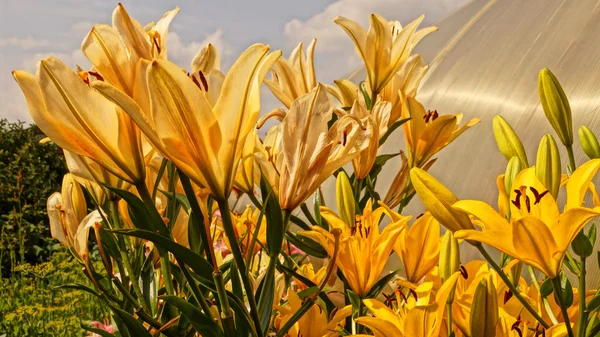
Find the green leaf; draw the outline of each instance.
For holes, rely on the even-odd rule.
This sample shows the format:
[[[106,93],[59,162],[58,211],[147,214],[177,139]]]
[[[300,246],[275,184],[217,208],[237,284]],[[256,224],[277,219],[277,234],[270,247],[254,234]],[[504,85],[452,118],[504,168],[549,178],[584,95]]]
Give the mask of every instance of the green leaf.
[[[115,335],[108,332],[104,330],[95,328],[82,324],[80,324],[80,326],[83,330],[94,333],[102,337],[115,337]]]
[[[116,260],[121,261],[121,255],[118,248],[117,244],[116,239],[112,233],[108,232],[104,226],[99,228],[100,237],[100,241],[105,252],[109,255]]]
[[[206,278],[207,275],[211,276],[213,271],[212,266],[204,257],[185,247],[176,243],[170,239],[153,232],[141,229],[120,229],[118,230],[111,230],[115,233],[125,235],[142,238],[151,241],[156,245],[172,253],[176,258],[181,260],[193,270],[197,275],[202,285],[214,291],[215,290],[214,281],[210,278]]]
[[[166,296],[162,296],[159,298],[164,300],[168,303],[178,308],[196,331],[202,336],[213,337],[219,337],[224,336],[223,332],[217,323],[215,322],[206,315],[200,311],[200,309],[188,302],[176,296],[168,295]]]
[[[129,333],[133,336],[140,337],[153,337],[146,329],[141,322],[136,319],[130,314],[127,312],[113,306],[111,306],[111,310],[120,317],[123,322],[127,328]]]
[[[188,213],[190,212],[191,207],[188,199],[185,194],[174,193],[168,192],[170,191],[159,190],[160,192],[166,196],[169,200],[173,199],[173,194],[175,194],[175,201],[185,208]]]
[[[260,317],[262,331],[269,331],[269,327],[271,319],[273,305],[275,293],[275,269],[277,265],[278,259],[276,258],[272,258],[269,263],[265,276],[262,283],[262,287],[259,287],[261,290],[259,295],[258,310]]]
[[[281,272],[287,274],[303,283],[307,286],[311,288],[319,288],[316,284],[309,279],[299,274],[295,271],[281,264],[278,264],[277,269]],[[319,297],[324,303],[328,313],[330,313],[336,308],[335,304],[331,301],[325,292],[320,292]]]
[[[588,238],[584,233],[583,228],[576,236],[571,245],[574,253],[578,256],[585,258],[589,257],[593,252],[593,245]]]
[[[587,306],[587,310],[591,312],[596,310],[599,306],[600,308],[600,293],[599,295],[595,295],[588,303]]]
[[[550,278],[546,278],[540,287],[540,295],[544,298],[548,297],[553,291],[553,287],[552,282]]]
[[[91,294],[99,298],[104,301],[104,298],[99,295],[96,291],[84,285],[76,283],[67,283],[69,284],[64,284],[54,287],[54,289],[67,289],[78,290],[86,292]]]
[[[294,215],[291,215],[290,220],[290,221],[298,226],[303,230],[311,230],[311,226],[306,223],[301,219],[298,217]]]
[[[384,135],[380,138],[379,142],[379,146],[382,146],[387,140],[390,135],[399,127],[411,119],[410,117],[408,118],[402,119],[395,122],[391,125],[388,128]]]
[[[269,256],[272,258],[276,258],[281,251],[285,235],[286,228],[284,228],[285,225],[283,221],[282,211],[278,201],[275,197],[270,186],[267,182],[265,177],[263,176],[261,180],[261,191],[263,195],[263,210],[267,223],[267,244]]]
[[[401,269],[399,269],[389,273],[389,274],[383,277],[373,285],[373,286],[369,292],[366,296],[366,298],[376,298],[385,287],[400,270]]]
[[[161,224],[161,226],[157,226],[157,219],[153,218],[143,202],[143,201],[134,194],[128,191],[112,187],[106,184],[102,184],[107,188],[122,198],[127,202],[131,219],[135,227],[141,229],[160,232],[162,235],[169,236],[168,228]]]
[[[312,256],[319,258],[326,258],[328,255],[326,250],[320,245],[316,242],[306,237],[299,235],[295,235],[291,232],[287,232],[286,237],[290,243],[291,243],[306,253]]]
[[[230,272],[231,270],[231,283],[234,294],[239,298],[243,298],[243,286],[238,272],[235,263],[232,262]],[[234,310],[235,316],[236,328],[236,332],[238,337],[247,337],[249,332],[249,324],[253,324],[244,319],[244,315]]]
[[[587,237],[592,247],[596,246],[595,245],[596,239],[596,230],[597,232],[596,224],[597,223],[593,222],[588,232]]]
[[[353,309],[353,317],[356,318],[358,317],[362,302],[360,297],[350,289],[347,289],[346,292]]]
[[[562,293],[563,297],[564,304],[567,308],[571,306],[573,304],[573,300],[574,296],[572,286],[568,278],[565,277],[565,286]]]
[[[321,194],[319,190],[315,193],[314,200],[314,218],[318,225],[328,231],[329,231],[329,224],[322,218],[320,210],[320,207],[324,205],[324,204],[321,198]]]
[[[366,81],[363,81],[359,83],[359,90],[363,96],[368,111],[369,109],[369,112],[372,108],[372,100],[377,99],[375,98],[371,98],[369,93],[366,91],[365,86]]]

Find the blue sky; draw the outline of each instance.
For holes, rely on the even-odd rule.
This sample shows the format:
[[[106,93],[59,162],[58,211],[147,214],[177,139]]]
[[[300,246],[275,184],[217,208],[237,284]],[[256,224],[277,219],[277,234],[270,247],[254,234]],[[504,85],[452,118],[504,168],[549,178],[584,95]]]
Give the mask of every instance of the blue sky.
[[[291,1],[286,0],[228,1],[184,0],[180,1],[134,0],[122,2],[132,17],[144,24],[158,20],[164,12],[178,6],[182,9],[172,24],[168,40],[169,58],[182,67],[188,68],[192,58],[203,45],[211,41],[221,52],[223,66],[226,70],[239,54],[248,46],[257,42],[268,44],[274,49],[282,49],[286,58],[299,41],[308,44],[313,37],[318,39],[316,50],[316,71],[318,80],[327,83],[348,73],[360,66],[360,60],[355,54],[352,44],[343,31],[333,23],[333,18],[339,15],[353,19],[367,26],[369,13],[375,12],[405,24],[424,13],[426,23],[433,23],[468,0],[313,0]],[[34,72],[38,60],[50,55],[56,56],[72,67],[89,65],[78,48],[91,27],[97,23],[110,24],[112,12],[118,2],[99,0],[0,0],[0,103],[0,119],[31,121],[22,95],[11,75],[13,69],[23,69]],[[264,96],[263,111],[277,106],[276,100],[266,92]]]

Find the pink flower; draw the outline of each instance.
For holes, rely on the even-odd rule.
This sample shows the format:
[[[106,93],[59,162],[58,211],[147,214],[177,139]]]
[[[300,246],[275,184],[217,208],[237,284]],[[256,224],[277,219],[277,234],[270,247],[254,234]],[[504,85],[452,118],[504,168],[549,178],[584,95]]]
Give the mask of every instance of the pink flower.
[[[90,323],[91,327],[105,331],[109,333],[113,333],[115,332],[113,326],[112,326],[107,318],[105,318],[103,323],[102,323],[98,321],[93,321]],[[101,337],[101,336],[95,333],[91,333],[91,334],[87,336],[96,337]]]

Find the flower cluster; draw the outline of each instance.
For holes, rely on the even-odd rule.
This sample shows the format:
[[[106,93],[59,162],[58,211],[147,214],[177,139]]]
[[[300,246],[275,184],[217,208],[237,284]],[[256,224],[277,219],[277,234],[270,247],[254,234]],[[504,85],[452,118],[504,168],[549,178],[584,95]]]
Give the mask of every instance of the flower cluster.
[[[359,335],[420,337],[595,336],[600,330],[600,295],[585,286],[586,260],[593,252],[597,228],[583,229],[600,211],[600,202],[591,181],[600,167],[598,158],[577,166],[573,156],[573,136],[570,105],[556,77],[546,69],[540,73],[539,87],[542,107],[570,156],[564,175],[557,144],[551,134],[542,138],[535,165],[530,167],[523,146],[508,122],[498,115],[494,120],[494,131],[500,151],[508,161],[506,172],[497,179],[499,193],[497,209],[483,201],[461,200],[426,171],[436,162],[436,155],[479,120],[462,121],[463,115],[428,110],[418,100],[418,87],[428,68],[413,48],[436,27],[419,28],[423,16],[405,26],[372,13],[368,30],[344,17],[334,19],[352,40],[366,70],[366,81],[335,80],[333,85],[318,82],[314,64],[316,39],[305,50],[301,43],[287,59],[264,44],[254,44],[244,51],[226,73],[221,70],[219,51],[212,45],[203,46],[186,70],[169,61],[167,51],[168,28],[179,9],[171,10],[155,23],[142,26],[119,4],[113,14],[113,25],[95,25],[82,42],[82,51],[92,64],[92,69],[72,69],[53,56],[39,61],[36,76],[20,70],[12,73],[26,97],[32,118],[49,139],[64,149],[70,173],[65,176],[61,192],[47,199],[52,236],[70,250],[95,288],[87,288],[112,310],[112,325],[121,336],[336,336]],[[381,199],[378,178],[388,159],[400,158],[399,170]],[[600,157],[600,145],[591,130],[583,126],[579,131],[580,142],[590,158]],[[260,92],[263,83],[281,101],[282,107],[261,115]],[[382,154],[382,144],[402,132],[406,151]],[[335,179],[336,206],[325,206],[322,186],[327,179]],[[414,218],[402,213],[416,194],[428,210]],[[478,248],[483,260],[461,261],[461,245]],[[568,199],[561,213],[557,199],[563,185]],[[502,252],[499,260],[487,253],[487,245]],[[584,204],[586,193],[592,193],[594,206]],[[266,131],[265,120],[278,120]]]

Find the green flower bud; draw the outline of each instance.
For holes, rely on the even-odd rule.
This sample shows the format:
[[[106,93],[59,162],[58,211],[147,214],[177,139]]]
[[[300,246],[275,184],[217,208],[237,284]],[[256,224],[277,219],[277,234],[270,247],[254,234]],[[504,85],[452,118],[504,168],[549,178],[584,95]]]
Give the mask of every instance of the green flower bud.
[[[590,159],[600,158],[600,146],[596,137],[592,131],[586,126],[581,126],[578,131],[579,140],[583,150]]]
[[[537,177],[544,186],[549,190],[551,195],[556,199],[558,195],[561,179],[562,170],[561,165],[560,154],[556,143],[554,139],[550,134],[545,134],[541,140],[538,148],[535,171]]]
[[[439,265],[439,274],[443,284],[451,275],[460,270],[460,256],[459,243],[450,230],[447,230],[445,234],[442,236],[442,240],[440,248]]]
[[[499,115],[496,115],[493,120],[493,130],[499,150],[508,161],[513,157],[518,157],[521,163],[521,167],[525,168],[529,167],[524,147],[521,141],[508,122],[504,118]]]
[[[563,145],[570,147],[573,143],[572,118],[570,105],[565,93],[558,80],[550,70],[545,68],[540,71],[538,79],[538,87],[541,103],[546,117],[557,134]]]
[[[344,222],[350,227],[354,226],[355,218],[355,201],[351,184],[347,175],[344,171],[338,173],[336,181],[336,198],[338,210],[341,217]]]
[[[496,290],[492,280],[488,277],[484,277],[478,284],[473,297],[470,315],[470,327],[471,337],[484,337],[495,336],[496,332],[496,325],[498,321],[498,307]]]
[[[518,157],[512,157],[509,161],[506,168],[505,172],[504,181],[506,193],[509,195],[511,190],[512,184],[519,172],[523,170],[523,168],[521,164],[521,162]]]

